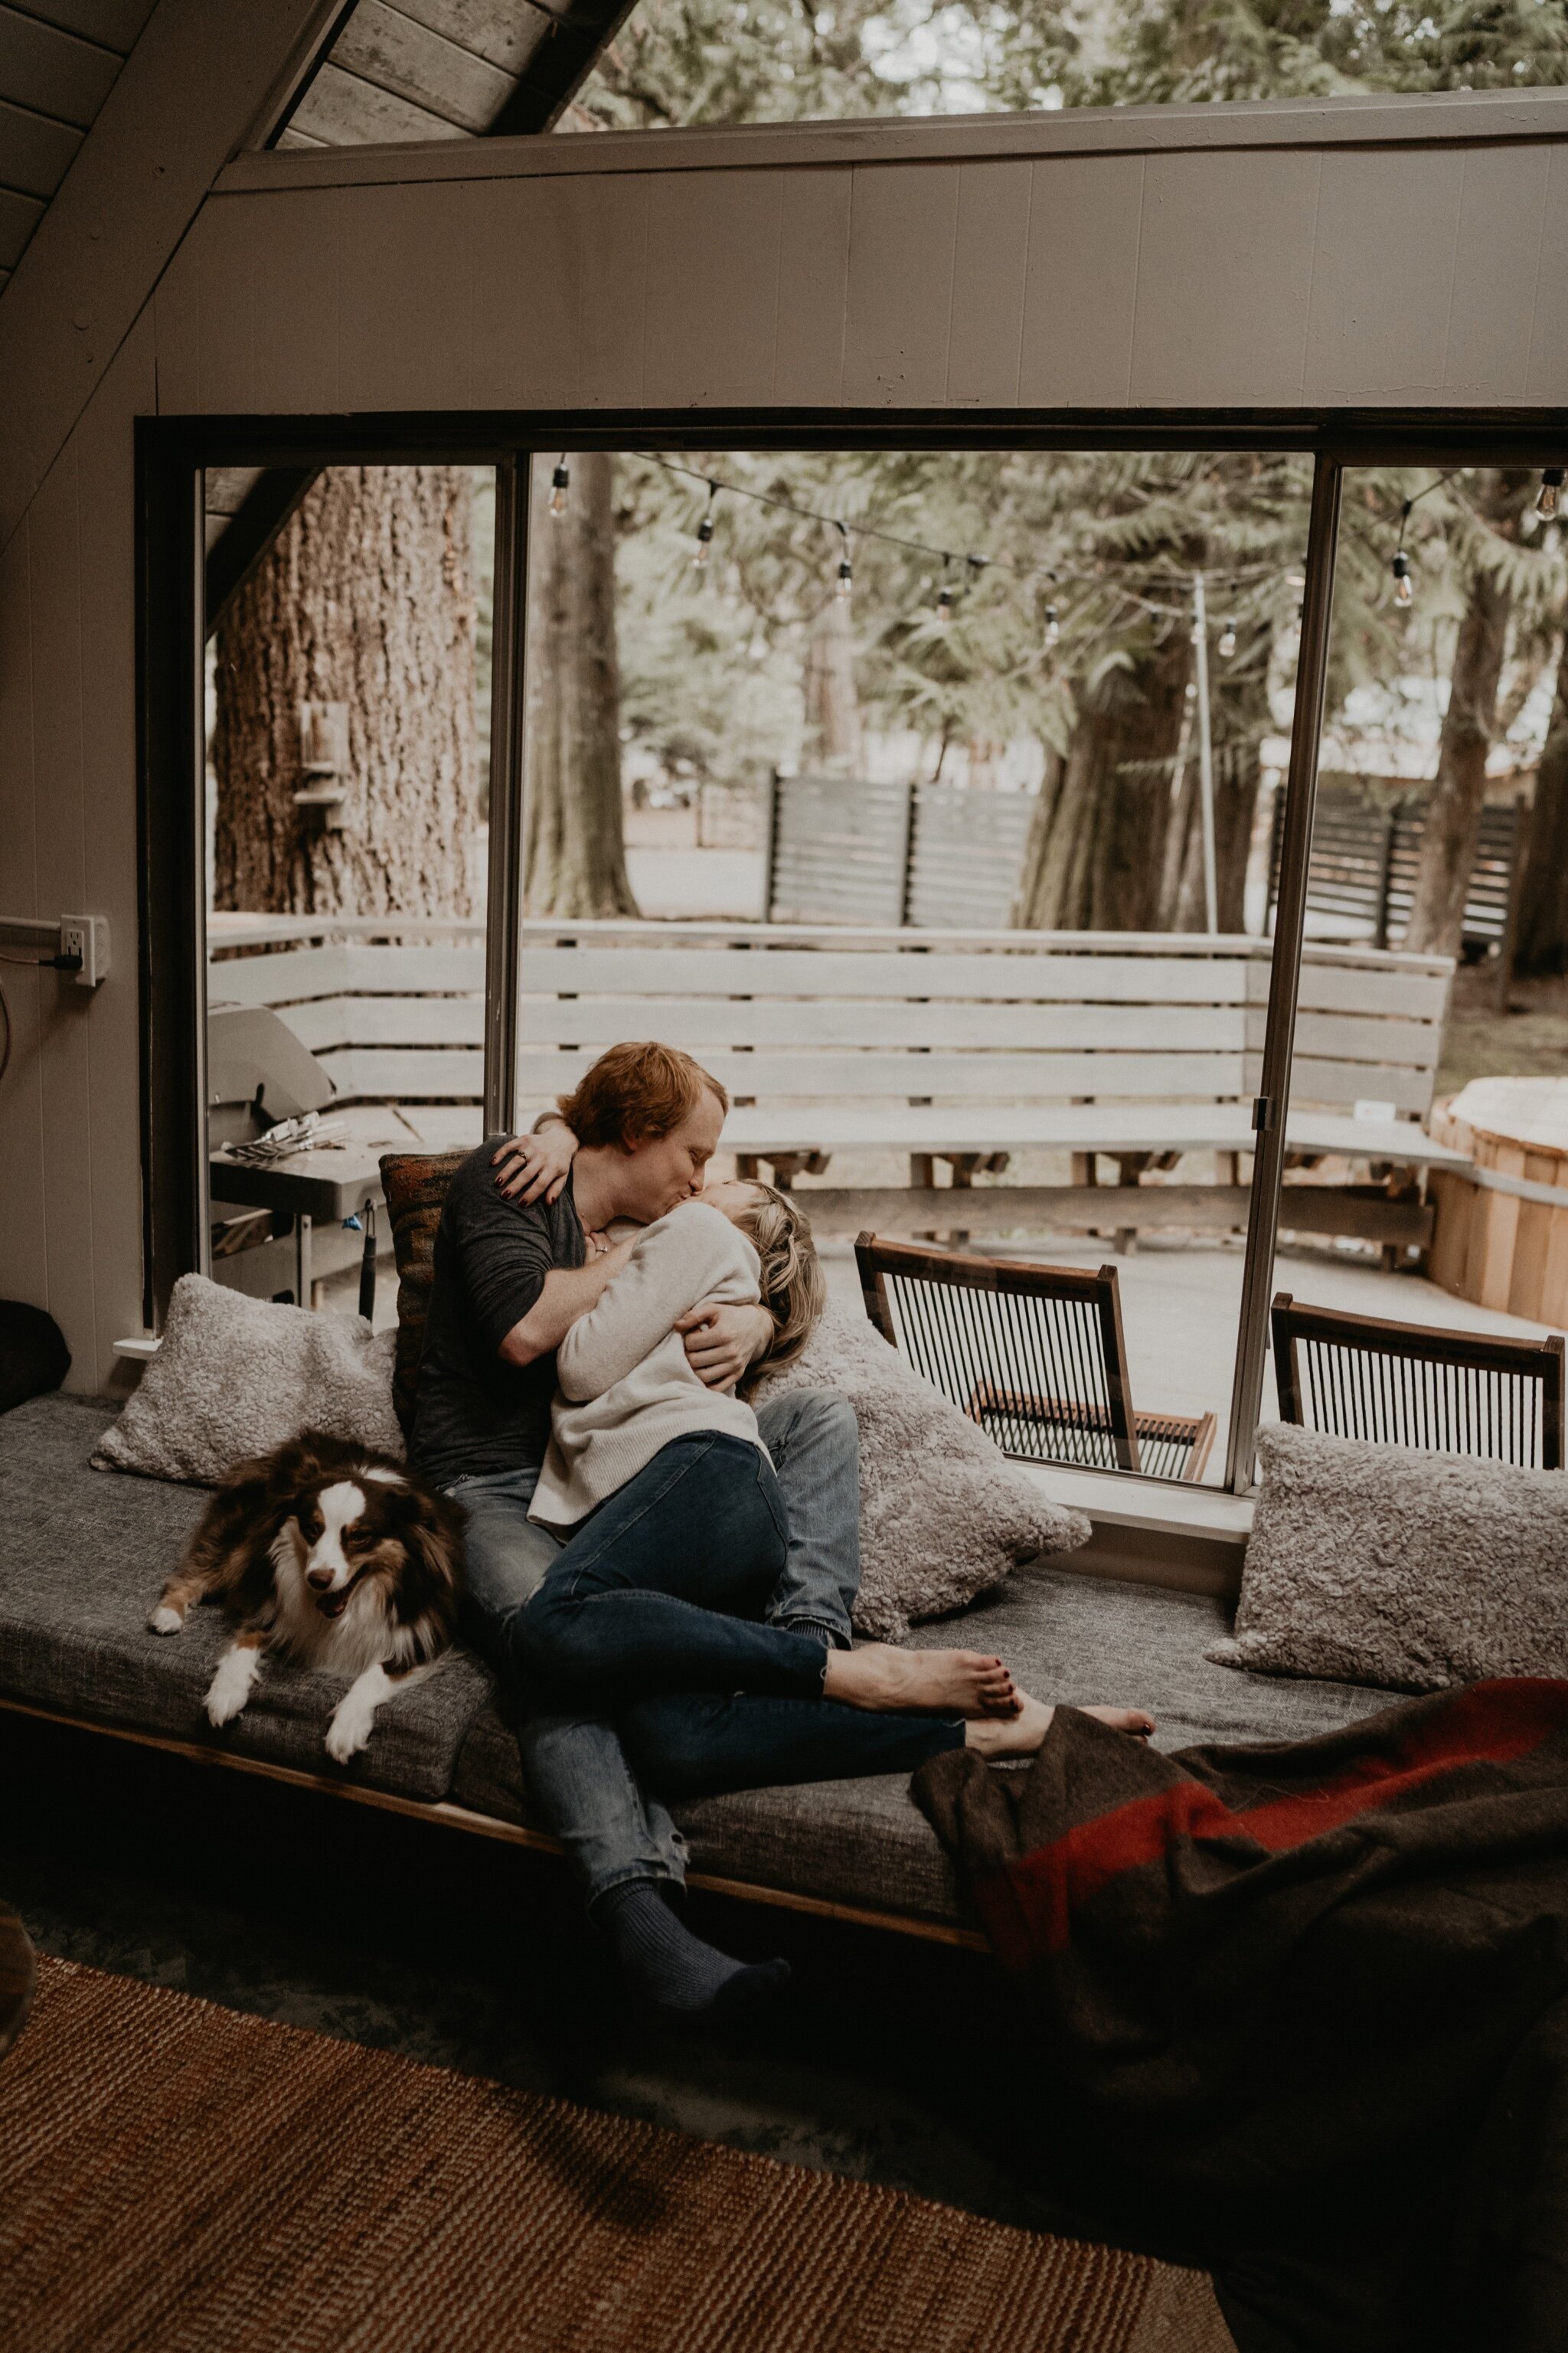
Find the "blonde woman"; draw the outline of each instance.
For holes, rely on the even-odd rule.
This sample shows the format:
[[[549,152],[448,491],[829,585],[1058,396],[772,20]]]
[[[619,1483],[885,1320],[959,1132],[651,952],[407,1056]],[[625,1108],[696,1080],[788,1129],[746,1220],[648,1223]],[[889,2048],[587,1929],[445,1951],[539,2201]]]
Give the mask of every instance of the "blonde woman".
[[[625,1264],[559,1345],[552,1441],[530,1516],[568,1540],[516,1622],[518,1647],[538,1704],[616,1715],[626,1746],[665,1796],[910,1768],[945,1748],[966,1744],[989,1756],[1028,1754],[1041,1743],[1052,1711],[1016,1691],[1002,1661],[979,1651],[831,1648],[811,1635],[763,1620],[787,1556],[786,1514],[752,1409],[739,1392],[708,1388],[689,1365],[678,1324],[702,1301],[766,1305],[778,1337],[746,1383],[799,1354],[821,1310],[826,1291],[806,1221],[796,1201],[762,1184],[737,1182],[716,1187],[640,1230]],[[1150,1728],[1138,1711],[1094,1710],[1129,1731]],[[692,1718],[691,1694],[718,1694],[710,1719]],[[737,1710],[728,1701],[743,1693],[754,1704]]]

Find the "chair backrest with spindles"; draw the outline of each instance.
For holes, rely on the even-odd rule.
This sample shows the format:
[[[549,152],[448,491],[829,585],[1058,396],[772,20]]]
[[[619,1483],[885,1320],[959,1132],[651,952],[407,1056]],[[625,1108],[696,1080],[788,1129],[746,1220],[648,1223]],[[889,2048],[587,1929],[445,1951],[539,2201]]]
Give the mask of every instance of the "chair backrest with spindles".
[[[1281,1420],[1367,1441],[1496,1460],[1523,1467],[1560,1470],[1563,1465],[1564,1341],[1561,1335],[1537,1341],[1423,1327],[1300,1304],[1286,1292],[1273,1300],[1271,1324]]]
[[[1140,1450],[1131,1406],[1116,1271],[1051,1268],[933,1251],[862,1233],[856,1245],[868,1314],[889,1343],[900,1348],[917,1371],[993,1437],[1005,1452],[1101,1469],[1140,1470]]]

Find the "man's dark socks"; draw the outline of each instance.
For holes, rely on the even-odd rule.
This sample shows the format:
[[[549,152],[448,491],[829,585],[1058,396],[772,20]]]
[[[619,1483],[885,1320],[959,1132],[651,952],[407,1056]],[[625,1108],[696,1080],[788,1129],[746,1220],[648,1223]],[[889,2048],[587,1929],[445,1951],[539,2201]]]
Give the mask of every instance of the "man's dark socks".
[[[728,2016],[753,2007],[782,1990],[790,1978],[788,1964],[782,1959],[745,1965],[693,1936],[670,1909],[654,1879],[637,1879],[619,1883],[598,1897],[592,1905],[592,1917],[609,1936],[625,1977],[636,1991],[663,2010],[688,2016]]]

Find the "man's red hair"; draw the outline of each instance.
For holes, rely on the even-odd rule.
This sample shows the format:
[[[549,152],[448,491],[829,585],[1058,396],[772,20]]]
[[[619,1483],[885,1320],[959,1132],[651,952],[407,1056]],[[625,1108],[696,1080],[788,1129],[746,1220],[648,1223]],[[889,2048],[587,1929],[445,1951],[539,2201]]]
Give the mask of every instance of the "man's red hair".
[[[559,1099],[558,1109],[582,1146],[616,1146],[626,1151],[646,1141],[661,1138],[677,1129],[699,1104],[705,1091],[712,1094],[726,1113],[730,1103],[725,1088],[685,1052],[650,1040],[618,1044],[598,1058],[573,1092]]]

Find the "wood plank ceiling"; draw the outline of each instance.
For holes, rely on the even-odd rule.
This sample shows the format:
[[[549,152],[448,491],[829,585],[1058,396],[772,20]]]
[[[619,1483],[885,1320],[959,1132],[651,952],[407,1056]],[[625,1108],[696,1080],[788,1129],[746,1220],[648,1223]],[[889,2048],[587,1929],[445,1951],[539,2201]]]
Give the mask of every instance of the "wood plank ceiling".
[[[154,0],[20,0],[20,5],[0,0],[0,286],[3,290],[151,13]]]
[[[544,132],[552,129],[637,0],[349,0],[285,121],[273,126],[267,143],[290,148],[399,143]],[[0,294],[154,6],[155,0],[0,0]],[[205,501],[209,618],[215,616],[305,490],[311,476],[233,469],[208,473]]]

